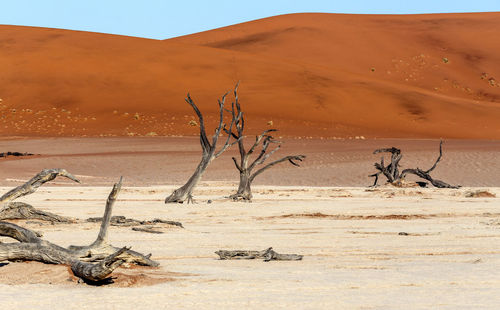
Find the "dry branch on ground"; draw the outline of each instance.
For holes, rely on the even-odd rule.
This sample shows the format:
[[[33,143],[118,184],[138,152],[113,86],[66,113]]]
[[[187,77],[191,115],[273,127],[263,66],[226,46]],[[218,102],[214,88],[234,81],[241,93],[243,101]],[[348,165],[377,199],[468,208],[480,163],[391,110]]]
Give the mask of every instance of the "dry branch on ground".
[[[260,251],[238,250],[221,250],[214,252],[219,256],[221,260],[240,259],[263,259],[265,262],[273,260],[285,261],[289,261],[302,260],[303,256],[295,254],[280,254],[276,252],[271,247],[267,249]]]
[[[49,212],[38,210],[26,203],[20,202],[14,202],[14,200],[20,197],[34,193],[37,189],[45,183],[54,180],[56,177],[61,176],[69,179],[78,183],[81,183],[77,178],[64,169],[44,169],[39,173],[25,183],[9,191],[0,198],[0,203],[2,207],[0,210],[0,220],[13,219],[37,219],[55,222],[73,222],[73,219],[56,215]]]
[[[0,236],[10,237],[20,242],[13,243],[0,243],[0,261],[37,261],[52,264],[64,264],[70,266],[74,275],[90,283],[100,283],[106,280],[111,273],[117,268],[124,263],[131,263],[140,265],[157,267],[158,263],[150,259],[151,254],[145,255],[139,253],[131,250],[127,247],[117,248],[108,243],[107,238],[108,229],[110,224],[112,208],[118,194],[121,188],[122,179],[114,186],[107,200],[104,214],[99,233],[95,241],[90,246],[71,246],[64,248],[50,242],[42,239],[40,234],[12,223],[4,222],[0,222]]]
[[[375,178],[373,186],[377,186],[378,180],[381,174],[385,176],[387,180],[387,183],[400,187],[405,184],[405,177],[410,173],[430,182],[434,186],[438,188],[459,188],[460,186],[451,185],[443,181],[432,178],[430,174],[436,167],[442,156],[442,147],[443,141],[440,140],[439,155],[432,167],[426,170],[418,168],[411,168],[405,169],[400,172],[400,162],[402,158],[401,150],[395,147],[378,149],[373,152],[373,154],[384,153],[391,153],[391,162],[385,167],[384,157],[381,157],[380,163],[375,163],[374,166],[379,171],[369,176]],[[415,183],[421,186],[426,186],[427,182],[417,182]]]

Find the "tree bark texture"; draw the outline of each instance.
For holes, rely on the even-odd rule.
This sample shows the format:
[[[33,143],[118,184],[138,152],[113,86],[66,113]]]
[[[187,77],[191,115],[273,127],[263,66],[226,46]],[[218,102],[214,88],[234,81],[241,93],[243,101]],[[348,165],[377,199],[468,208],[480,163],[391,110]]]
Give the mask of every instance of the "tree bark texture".
[[[209,164],[218,157],[234,143],[230,143],[231,135],[227,135],[224,145],[217,151],[217,144],[221,133],[224,127],[224,106],[227,94],[226,92],[218,102],[219,106],[219,122],[214,134],[210,142],[207,136],[203,116],[189,94],[187,94],[186,102],[191,106],[199,119],[200,133],[200,142],[202,149],[202,157],[196,169],[192,175],[184,185],[174,191],[165,199],[165,203],[182,203],[185,201],[188,203],[193,202],[192,192],[202,177]],[[234,113],[230,114],[234,116],[231,121],[230,127],[231,129],[235,121]]]
[[[37,261],[52,264],[64,264],[70,266],[74,275],[88,282],[94,283],[104,280],[117,268],[124,263],[131,263],[149,266],[158,266],[158,263],[150,259],[150,255],[144,255],[131,250],[126,247],[118,248],[114,247],[107,242],[107,233],[111,216],[113,204],[121,188],[122,178],[115,186],[109,195],[99,233],[95,241],[90,246],[72,246],[64,248],[50,242],[42,239],[40,234],[12,223],[4,222],[0,222],[0,236],[11,237],[19,242],[13,243],[0,243],[0,261]]]
[[[37,219],[55,222],[73,222],[73,219],[56,215],[49,212],[38,210],[26,203],[20,202],[14,202],[15,199],[33,193],[41,186],[45,183],[54,180],[56,177],[61,176],[80,183],[78,179],[64,169],[44,169],[39,173],[25,183],[9,191],[0,198],[0,203],[2,207],[0,210],[0,220],[13,219]]]
[[[284,261],[289,261],[302,260],[303,256],[295,254],[280,254],[276,252],[271,247],[267,249],[262,251],[237,250],[220,250],[215,252],[221,260],[240,259],[263,259],[265,262],[273,260]]]
[[[278,131],[275,129],[269,129],[264,131],[256,137],[255,141],[251,147],[247,151],[244,144],[244,131],[245,121],[237,93],[238,85],[235,86],[234,93],[234,102],[232,102],[232,118],[235,120],[233,128],[224,128],[225,132],[233,137],[238,146],[240,156],[239,160],[234,157],[232,159],[240,175],[240,180],[237,192],[229,197],[234,200],[250,201],[252,197],[251,185],[255,178],[262,173],[272,167],[280,163],[288,161],[295,166],[299,166],[298,162],[304,160],[306,155],[293,155],[284,157],[264,165],[268,158],[281,148],[281,142],[274,139],[269,133]],[[260,151],[253,161],[249,157],[260,148]],[[277,146],[273,149],[269,151],[269,147],[273,144]]]

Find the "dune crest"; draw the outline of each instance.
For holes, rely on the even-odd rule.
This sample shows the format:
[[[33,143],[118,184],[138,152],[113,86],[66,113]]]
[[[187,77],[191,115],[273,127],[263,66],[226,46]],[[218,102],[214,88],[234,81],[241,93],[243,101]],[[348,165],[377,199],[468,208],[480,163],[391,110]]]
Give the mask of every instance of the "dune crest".
[[[163,41],[67,30],[0,25],[0,65],[2,69],[0,88],[0,136],[117,136],[194,135],[198,130],[190,122],[194,117],[184,99],[188,90],[209,121],[215,123],[216,99],[241,80],[240,98],[248,120],[249,134],[264,129],[269,121],[285,136],[428,138],[447,138],[500,139],[500,56],[496,52],[500,46],[495,29],[500,28],[500,12],[461,14],[397,15],[290,14],[268,18]]]

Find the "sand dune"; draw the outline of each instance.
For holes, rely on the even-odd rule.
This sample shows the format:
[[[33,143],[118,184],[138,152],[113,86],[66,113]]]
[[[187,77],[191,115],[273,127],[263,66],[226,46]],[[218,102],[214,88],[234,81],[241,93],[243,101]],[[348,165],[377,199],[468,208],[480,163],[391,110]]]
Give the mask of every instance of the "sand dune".
[[[339,136],[444,138],[473,138],[500,139],[500,71],[496,31],[500,26],[500,13],[391,16],[320,14],[295,14],[274,17],[163,41],[75,31],[0,25],[0,93],[1,103],[0,136],[18,136],[183,135],[196,133],[196,127],[188,125],[193,113],[183,99],[189,90],[210,122],[214,121],[217,98],[232,87],[237,80],[241,80],[240,97],[247,117],[250,132],[265,128],[271,119],[283,136]]]

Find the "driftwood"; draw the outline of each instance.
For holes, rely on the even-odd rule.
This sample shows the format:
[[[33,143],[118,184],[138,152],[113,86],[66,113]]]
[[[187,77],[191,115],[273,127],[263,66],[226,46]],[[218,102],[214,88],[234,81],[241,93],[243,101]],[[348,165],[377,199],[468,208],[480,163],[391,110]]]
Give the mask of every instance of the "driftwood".
[[[9,157],[7,156],[21,157],[32,156],[35,154],[29,153],[13,152],[7,151],[9,152],[4,152],[0,153],[0,158]]]
[[[147,227],[132,227],[132,230],[142,232],[144,232],[156,234],[163,234],[164,232],[156,230],[155,230],[153,226],[149,226]]]
[[[251,185],[256,177],[268,169],[282,162],[288,162],[295,166],[300,166],[298,162],[302,161],[307,156],[303,155],[294,155],[286,156],[266,164],[259,169],[255,169],[263,165],[268,158],[281,148],[281,142],[273,138],[270,133],[278,131],[275,129],[269,129],[264,131],[256,137],[255,141],[251,147],[246,151],[244,143],[244,130],[245,122],[238,99],[237,89],[239,88],[237,84],[234,90],[234,96],[235,100],[232,104],[232,110],[234,126],[228,129],[224,127],[224,131],[235,139],[238,144],[240,158],[238,161],[234,156],[232,159],[239,172],[240,178],[239,185],[236,193],[230,196],[231,199],[248,201],[252,199]],[[261,144],[261,150],[252,162],[249,157],[258,149]],[[269,147],[273,144],[277,146],[269,152]]]
[[[0,199],[0,203],[2,207],[0,210],[0,220],[13,219],[37,219],[55,222],[73,222],[73,219],[56,215],[49,212],[38,210],[28,204],[20,202],[14,202],[15,199],[33,193],[41,186],[45,183],[53,180],[59,176],[65,177],[78,183],[81,183],[78,179],[64,169],[44,169],[24,184],[17,187],[4,194]]]
[[[413,174],[430,182],[434,186],[438,188],[459,188],[460,186],[451,185],[443,181],[432,178],[430,174],[436,167],[442,157],[442,146],[443,142],[441,139],[439,149],[439,155],[431,168],[425,170],[418,168],[411,168],[405,169],[400,172],[400,162],[402,158],[401,150],[395,147],[389,148],[378,149],[373,152],[373,154],[384,153],[391,153],[391,161],[386,167],[384,161],[384,157],[382,157],[380,163],[375,163],[374,165],[378,172],[369,176],[375,178],[373,186],[377,186],[378,180],[381,174],[385,176],[388,183],[396,186],[400,186],[404,183],[405,177],[409,174]],[[426,186],[426,182],[417,182],[418,185],[422,186]]]
[[[142,221],[124,217],[126,216],[112,216],[110,220],[110,226],[124,226],[126,227],[131,226],[148,225],[161,224],[165,224],[179,227],[184,229],[182,223],[174,221],[164,220],[156,218],[152,220],[144,220]],[[92,218],[88,218],[86,222],[101,222],[103,218],[101,217],[96,217]]]
[[[32,206],[28,204],[21,202],[11,202],[0,211],[0,220],[25,219],[35,219],[53,222],[62,223],[71,223],[76,221],[71,218],[57,215],[52,213],[41,210],[36,209]]]
[[[286,261],[291,261],[302,260],[303,256],[295,254],[280,254],[276,252],[271,247],[267,249],[262,251],[233,250],[221,250],[214,252],[219,256],[221,260],[240,259],[262,259],[266,262],[273,260]]]
[[[71,246],[64,248],[42,239],[40,234],[12,223],[4,222],[0,222],[0,236],[10,237],[20,242],[12,243],[0,243],[0,261],[37,261],[52,264],[65,264],[70,266],[74,275],[90,283],[104,283],[109,275],[117,268],[124,263],[131,263],[148,266],[158,266],[158,263],[150,259],[151,254],[145,255],[132,251],[127,247],[118,248],[114,247],[107,242],[107,233],[110,222],[113,205],[121,188],[122,178],[118,183],[114,185],[113,189],[108,197],[104,214],[99,233],[95,241],[90,246]]]
[[[224,106],[227,94],[224,94],[220,100],[218,100],[219,108],[219,122],[214,134],[212,137],[212,142],[210,142],[205,129],[204,119],[202,114],[188,93],[185,100],[193,109],[199,119],[200,135],[200,142],[202,149],[202,156],[201,160],[193,174],[183,186],[175,190],[165,199],[165,203],[182,203],[185,201],[192,202],[192,192],[202,177],[203,174],[211,162],[218,157],[234,143],[230,143],[231,136],[228,134],[224,144],[217,152],[217,145],[219,137],[223,129],[224,110]],[[235,121],[234,117],[232,118],[230,127],[232,127]]]

